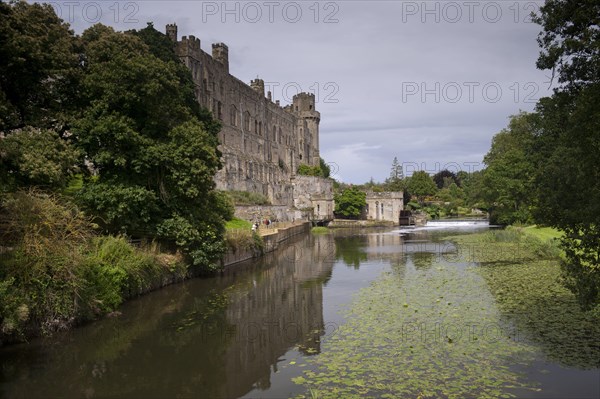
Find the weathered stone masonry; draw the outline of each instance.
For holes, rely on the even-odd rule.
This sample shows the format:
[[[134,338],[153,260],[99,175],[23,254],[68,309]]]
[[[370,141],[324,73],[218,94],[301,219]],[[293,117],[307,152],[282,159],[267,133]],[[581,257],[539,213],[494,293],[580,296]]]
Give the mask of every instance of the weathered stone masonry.
[[[265,95],[264,81],[257,78],[247,85],[229,73],[228,46],[222,43],[212,44],[212,56],[201,50],[200,39],[193,36],[178,38],[177,25],[171,24],[166,27],[167,36],[175,42],[178,55],[191,71],[194,79],[196,96],[200,105],[210,110],[223,126],[219,136],[224,167],[215,176],[217,189],[247,191],[265,194],[273,205],[296,206],[293,181],[299,164],[319,165],[319,130],[320,114],[315,108],[315,95],[307,93],[300,93],[293,97],[293,103],[284,107],[272,100],[270,91]],[[315,193],[321,202],[324,196]],[[310,191],[301,194],[310,196]],[[325,208],[333,209],[332,205]],[[319,209],[323,204],[317,204]]]

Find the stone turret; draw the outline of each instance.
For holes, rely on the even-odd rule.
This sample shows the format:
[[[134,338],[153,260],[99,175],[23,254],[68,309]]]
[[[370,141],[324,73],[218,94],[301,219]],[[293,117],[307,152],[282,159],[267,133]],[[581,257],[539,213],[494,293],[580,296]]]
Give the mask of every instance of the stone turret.
[[[175,44],[178,40],[178,29],[176,24],[167,24],[166,27],[166,34]]]
[[[264,80],[258,78],[254,80],[251,80],[250,85],[250,87],[258,93],[263,97],[264,97],[265,93]]]
[[[225,43],[213,43],[212,46],[212,55],[213,59],[219,62],[224,66],[226,71],[229,72],[228,48],[228,47]]]
[[[305,123],[309,131],[311,147],[310,151],[311,159],[307,161],[314,165],[318,165],[320,160],[319,149],[319,133],[320,113],[315,110],[315,95],[311,93],[299,93],[293,97],[292,111],[299,119]]]

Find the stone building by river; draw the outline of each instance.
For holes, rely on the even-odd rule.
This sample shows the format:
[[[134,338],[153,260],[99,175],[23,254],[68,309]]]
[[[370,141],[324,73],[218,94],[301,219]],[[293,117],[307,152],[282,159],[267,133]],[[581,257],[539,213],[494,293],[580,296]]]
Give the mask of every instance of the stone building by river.
[[[333,195],[332,182],[328,179],[312,178],[308,185],[305,180],[297,181],[296,172],[300,164],[319,165],[319,132],[320,114],[316,109],[314,93],[299,93],[294,96],[292,104],[284,106],[273,100],[270,92],[265,93],[264,80],[256,78],[248,85],[229,73],[229,48],[223,43],[212,44],[212,56],[202,50],[200,39],[193,36],[183,36],[179,41],[177,26],[169,23],[166,28],[166,34],[175,43],[177,54],[191,71],[195,85],[196,97],[200,105],[210,110],[223,126],[219,136],[224,167],[215,176],[217,189],[253,192],[265,195],[272,204],[298,209],[314,208],[315,216],[321,219],[333,217]]]

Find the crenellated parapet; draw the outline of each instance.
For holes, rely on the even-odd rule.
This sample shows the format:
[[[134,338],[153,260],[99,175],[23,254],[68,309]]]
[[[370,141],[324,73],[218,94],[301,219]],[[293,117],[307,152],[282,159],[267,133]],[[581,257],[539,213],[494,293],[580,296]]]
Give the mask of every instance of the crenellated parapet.
[[[227,73],[229,72],[229,67],[228,46],[223,43],[213,43],[212,46],[212,55],[213,59],[223,65]]]

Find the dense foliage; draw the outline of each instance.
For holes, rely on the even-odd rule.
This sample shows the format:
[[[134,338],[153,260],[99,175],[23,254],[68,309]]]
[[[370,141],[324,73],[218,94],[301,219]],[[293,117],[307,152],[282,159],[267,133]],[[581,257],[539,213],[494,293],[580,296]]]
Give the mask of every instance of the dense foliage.
[[[534,167],[528,152],[533,140],[538,120],[537,115],[533,114],[522,113],[511,118],[509,126],[493,137],[491,148],[484,158],[484,162],[487,166],[483,173],[483,187],[482,196],[487,203],[490,211],[490,221],[495,224],[527,223],[532,221],[531,212]]]
[[[199,270],[213,271],[225,247],[224,222],[234,216],[229,196],[214,190],[213,176],[221,165],[217,136],[221,125],[196,102],[191,72],[179,60],[169,39],[150,25],[145,29],[123,33],[99,24],[76,36],[48,5],[0,1],[0,233],[3,239],[0,245],[0,337],[48,331],[112,310],[125,298],[169,278],[174,268],[161,269],[159,255],[134,248],[121,235],[155,242],[178,259],[183,255]],[[47,320],[58,320],[58,326],[45,327]]]
[[[322,177],[326,178],[330,177],[330,167],[321,157],[319,165],[313,166],[308,165],[304,164],[299,165],[297,172],[300,175]]]
[[[350,187],[335,196],[335,214],[343,217],[350,218],[358,218],[362,213],[366,205],[366,193],[355,187]]]
[[[3,254],[0,272],[0,345],[6,341],[17,340],[30,335],[50,333],[114,310],[126,299],[144,292],[161,283],[167,277],[183,279],[188,271],[180,256],[160,254],[155,250],[136,250],[123,237],[96,236],[92,222],[71,203],[56,195],[32,189],[8,194],[2,204],[0,223],[2,241],[13,249]]]
[[[564,251],[563,278],[567,286],[575,293],[583,307],[588,308],[600,305],[600,169],[597,164],[600,153],[600,111],[597,105],[600,101],[600,35],[599,26],[600,4],[596,1],[547,0],[534,20],[543,27],[538,39],[541,50],[537,63],[538,68],[552,70],[552,78],[557,77],[558,85],[551,97],[539,99],[535,114],[521,114],[512,118],[508,128],[496,135],[485,161],[488,167],[483,173],[479,194],[490,208],[493,219],[504,224],[533,221],[557,228],[564,233],[561,240]]]
[[[537,64],[540,69],[551,69],[558,74],[558,81],[561,85],[550,98],[541,99],[537,108],[541,127],[534,144],[535,156],[534,160],[537,206],[536,218],[565,232],[562,244],[566,258],[563,265],[564,277],[568,287],[576,293],[582,305],[586,307],[600,306],[600,169],[597,164],[600,153],[600,110],[598,106],[600,98],[600,5],[597,1],[550,0],[546,2],[536,20],[543,28],[538,40],[542,50]]]
[[[423,203],[426,196],[430,196],[436,194],[437,188],[431,176],[427,172],[423,171],[416,171],[410,178],[408,185],[408,191],[421,203]]]

